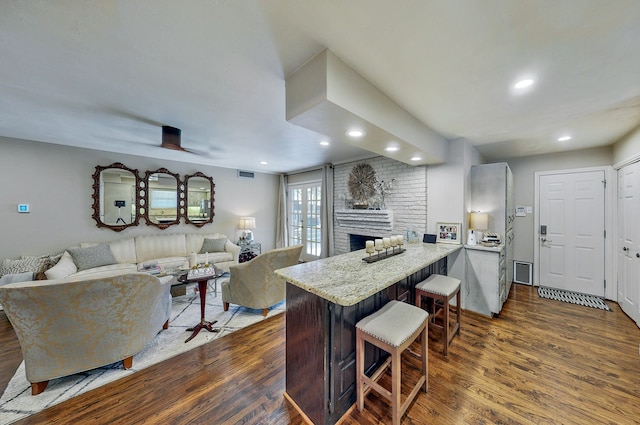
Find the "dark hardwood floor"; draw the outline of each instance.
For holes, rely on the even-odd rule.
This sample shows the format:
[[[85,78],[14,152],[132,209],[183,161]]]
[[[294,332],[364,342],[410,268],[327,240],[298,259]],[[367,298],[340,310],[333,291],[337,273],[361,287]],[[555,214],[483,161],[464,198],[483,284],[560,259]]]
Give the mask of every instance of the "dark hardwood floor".
[[[499,318],[491,319],[463,311],[461,335],[453,340],[448,360],[438,354],[438,343],[430,340],[429,373],[429,393],[420,393],[403,419],[405,424],[640,424],[640,329],[612,302],[607,302],[615,311],[609,312],[539,298],[534,288],[514,284],[509,298]],[[88,393],[79,396],[18,422],[24,424],[299,424],[304,421],[284,398],[284,314],[193,350]],[[4,388],[21,360],[18,344],[4,313],[0,313],[0,391]],[[364,412],[352,411],[342,422],[349,425],[390,424],[389,408],[385,402],[372,392],[367,399]],[[417,375],[418,360],[408,354],[405,359],[403,380],[408,383]]]

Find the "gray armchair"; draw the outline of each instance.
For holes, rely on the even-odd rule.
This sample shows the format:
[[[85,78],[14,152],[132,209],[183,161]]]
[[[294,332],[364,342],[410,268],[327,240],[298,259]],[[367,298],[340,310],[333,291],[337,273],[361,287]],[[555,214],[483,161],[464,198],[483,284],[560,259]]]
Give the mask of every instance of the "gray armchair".
[[[289,247],[274,249],[258,256],[248,262],[230,266],[230,279],[221,284],[222,298],[224,310],[227,311],[230,303],[256,309],[262,309],[265,317],[268,312],[268,308],[285,299],[285,293],[286,285],[283,279],[274,275],[274,270],[294,265],[298,263],[303,246],[297,245]]]
[[[167,329],[171,310],[170,279],[158,278],[141,272],[110,277],[72,281],[66,279],[33,281],[8,284],[0,287],[0,300],[19,340],[25,364],[26,378],[31,384],[32,394],[37,395],[46,389],[49,380],[104,366],[122,360],[125,370],[132,367],[133,355],[142,350],[156,335],[162,329]]]

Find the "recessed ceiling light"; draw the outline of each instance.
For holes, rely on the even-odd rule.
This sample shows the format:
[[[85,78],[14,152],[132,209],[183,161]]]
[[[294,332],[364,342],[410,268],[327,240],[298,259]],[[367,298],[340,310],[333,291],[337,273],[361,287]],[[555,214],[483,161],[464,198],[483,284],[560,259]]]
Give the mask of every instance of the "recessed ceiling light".
[[[268,165],[268,162],[266,161],[260,161],[260,164],[263,165]]]
[[[419,161],[423,159],[419,156],[414,156],[410,159],[413,161]]]
[[[327,141],[321,141],[320,144],[322,146],[328,146],[331,144]]]
[[[566,141],[571,140],[572,137],[567,135],[568,136],[563,136],[558,138],[557,141],[562,142]]]
[[[348,136],[356,138],[363,137],[365,133],[364,132],[364,131],[356,129],[351,129],[353,130],[348,130],[346,133]]]
[[[527,78],[528,79],[524,79],[517,82],[514,86],[515,89],[521,89],[529,87],[533,85],[535,81],[533,79]]]
[[[390,152],[395,152],[399,150],[399,148],[395,146],[390,146],[385,148],[385,151]]]

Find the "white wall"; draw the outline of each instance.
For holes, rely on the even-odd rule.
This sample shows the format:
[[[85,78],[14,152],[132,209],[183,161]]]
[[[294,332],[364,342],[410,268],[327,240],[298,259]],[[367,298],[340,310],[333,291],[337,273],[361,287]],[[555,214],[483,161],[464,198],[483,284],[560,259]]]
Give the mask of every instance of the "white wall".
[[[614,144],[613,149],[613,165],[617,166],[638,160],[640,155],[640,125],[635,129],[633,130],[619,141]]]
[[[255,179],[237,178],[237,170],[127,155],[0,137],[0,233],[2,240],[0,247],[0,259],[17,257],[21,255],[40,255],[56,253],[67,247],[83,242],[106,241],[143,234],[164,233],[213,233],[217,232],[225,234],[233,240],[239,232],[236,227],[239,216],[255,216],[257,227],[254,231],[255,240],[262,243],[263,252],[275,246],[275,229],[277,205],[278,175],[255,173]],[[153,226],[147,226],[144,220],[136,228],[129,228],[119,233],[106,228],[98,228],[92,217],[92,176],[97,165],[106,166],[118,161],[138,171],[142,177],[145,171],[163,167],[182,176],[200,171],[213,178],[215,185],[214,222],[199,228],[191,225],[181,224],[161,230]],[[31,207],[31,214],[17,214],[18,203],[28,203]]]
[[[446,164],[428,167],[428,195],[427,228],[429,233],[435,233],[437,222],[454,222],[462,224],[461,244],[466,243],[466,238],[468,223],[467,215],[470,195],[470,182],[469,177],[471,166],[483,163],[483,159],[475,147],[465,139],[458,139],[450,142]],[[463,248],[448,257],[448,275],[458,278],[463,282],[463,289],[461,293],[461,300],[462,308],[467,307],[466,298],[469,292],[466,288],[467,283],[466,274],[466,256]]]
[[[428,167],[427,176],[428,185],[427,192],[427,227],[428,233],[435,233],[437,222],[453,222],[462,224],[463,234],[464,236],[468,225],[467,214],[467,206],[469,202],[469,174],[472,165],[483,163],[482,157],[475,148],[466,139],[458,139],[450,142],[449,147],[447,162],[440,165],[432,165]],[[466,242],[466,236],[461,241]]]

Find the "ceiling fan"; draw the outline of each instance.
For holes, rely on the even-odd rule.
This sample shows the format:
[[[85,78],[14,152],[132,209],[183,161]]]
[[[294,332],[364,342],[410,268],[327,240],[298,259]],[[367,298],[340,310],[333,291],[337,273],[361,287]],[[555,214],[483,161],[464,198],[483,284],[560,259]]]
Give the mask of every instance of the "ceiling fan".
[[[181,146],[181,130],[177,128],[169,126],[162,126],[162,141],[161,146],[162,148],[176,150],[185,152],[194,153],[186,149]]]
[[[170,126],[162,125],[162,142],[160,146],[161,148],[185,152],[208,158],[214,158],[213,153],[214,151],[219,150],[214,147],[209,146],[205,150],[191,149],[186,149],[181,146],[181,129]]]

